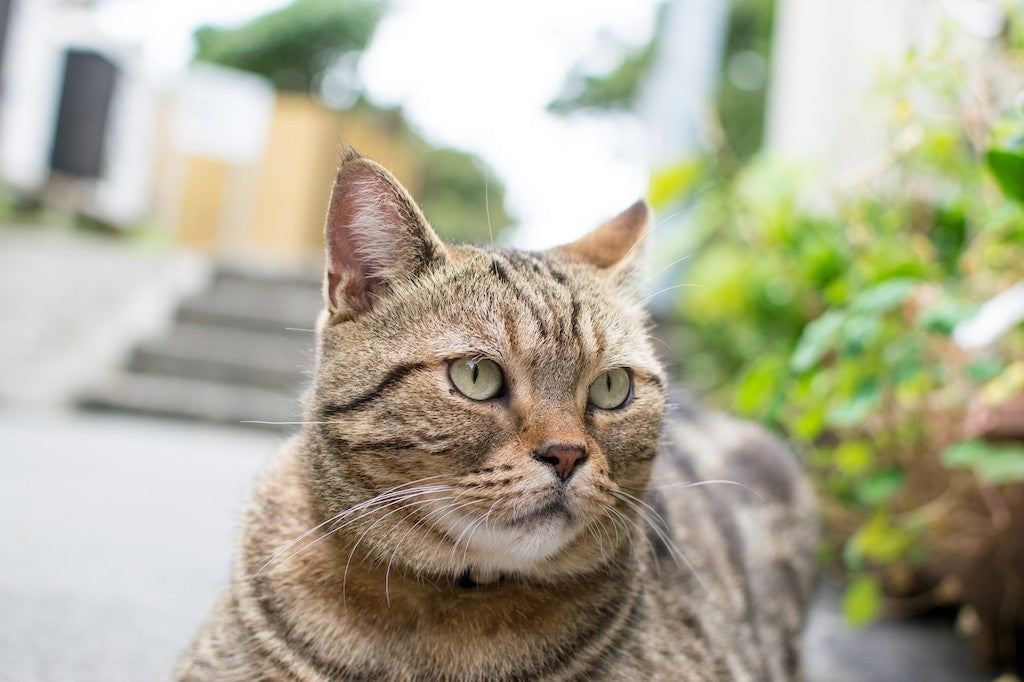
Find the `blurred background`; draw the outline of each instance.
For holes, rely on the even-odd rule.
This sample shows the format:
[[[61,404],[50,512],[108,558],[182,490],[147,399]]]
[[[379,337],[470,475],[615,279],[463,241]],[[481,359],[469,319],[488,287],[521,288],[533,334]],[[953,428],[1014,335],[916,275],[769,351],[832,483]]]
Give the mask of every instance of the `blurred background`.
[[[293,428],[312,361],[312,323],[320,304],[323,215],[342,142],[383,163],[409,188],[445,239],[542,249],[574,239],[644,195],[657,212],[638,292],[655,315],[658,346],[675,379],[710,403],[759,420],[786,436],[814,476],[822,500],[824,585],[808,630],[809,680],[981,680],[1020,675],[1024,635],[1024,2],[1005,0],[641,0],[629,3],[382,0],[0,0],[0,552],[0,661],[0,680],[163,678],[226,578],[243,493],[263,460]]]

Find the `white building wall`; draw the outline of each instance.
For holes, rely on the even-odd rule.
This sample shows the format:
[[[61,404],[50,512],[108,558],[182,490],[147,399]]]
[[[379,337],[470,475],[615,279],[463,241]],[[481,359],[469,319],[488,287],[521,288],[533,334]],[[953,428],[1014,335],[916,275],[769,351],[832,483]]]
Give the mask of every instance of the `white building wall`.
[[[1002,12],[997,3],[980,0],[778,0],[766,126],[766,151],[783,157],[810,162],[823,171],[818,177],[831,184],[885,152],[887,123],[894,104],[879,88],[879,78],[887,71],[898,67],[911,48],[928,49],[937,43],[947,20],[966,36],[984,37],[997,33],[1002,26]]]
[[[113,98],[104,149],[104,168],[98,181],[73,181],[79,192],[62,190],[56,200],[70,204],[71,208],[115,224],[131,224],[150,212],[153,166],[153,129],[157,99],[154,88],[141,69],[140,47],[110,39],[97,29],[89,6],[75,6],[55,0],[21,0],[14,3],[3,69],[4,92],[0,105],[0,178],[28,195],[46,193],[50,177],[49,166],[57,121],[66,51],[73,48],[98,51],[116,63],[120,71]]]

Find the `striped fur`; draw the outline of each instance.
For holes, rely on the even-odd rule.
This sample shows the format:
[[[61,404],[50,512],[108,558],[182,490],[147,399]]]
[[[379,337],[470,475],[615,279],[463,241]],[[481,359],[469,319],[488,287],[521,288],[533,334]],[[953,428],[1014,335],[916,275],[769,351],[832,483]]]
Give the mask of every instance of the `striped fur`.
[[[569,247],[538,253],[441,245],[402,188],[380,167],[352,155],[342,166],[328,222],[328,305],[319,322],[317,369],[303,429],[272,459],[256,487],[230,584],[176,669],[178,680],[790,680],[799,677],[798,641],[811,584],[815,526],[811,493],[790,453],[753,425],[700,409],[681,396],[669,397],[646,332],[647,318],[624,283],[648,214],[641,204]],[[460,394],[447,377],[447,362],[465,356],[491,358],[505,372],[506,392],[479,403]],[[628,367],[635,386],[622,408],[604,411],[587,405],[587,387],[603,370]],[[531,454],[551,440],[585,443],[586,457],[564,483]],[[359,233],[345,224],[355,206]]]

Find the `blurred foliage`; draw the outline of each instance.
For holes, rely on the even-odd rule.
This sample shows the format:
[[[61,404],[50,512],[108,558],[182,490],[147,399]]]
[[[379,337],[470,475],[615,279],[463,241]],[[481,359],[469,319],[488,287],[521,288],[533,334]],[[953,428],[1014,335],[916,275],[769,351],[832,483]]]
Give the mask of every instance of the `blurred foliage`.
[[[728,157],[728,163],[722,165],[730,167],[754,154],[761,147],[774,14],[774,0],[731,0],[721,61],[722,65],[716,97],[722,140],[720,152]],[[575,67],[567,76],[560,94],[548,104],[548,110],[561,115],[583,112],[597,113],[634,110],[643,81],[648,77],[662,41],[672,39],[664,34],[666,5],[662,5],[658,13],[653,34],[644,45],[621,48],[622,55],[618,64],[605,73],[590,73],[582,66]]]
[[[932,596],[938,602],[951,597],[940,589],[947,574],[985,552],[1001,527],[989,505],[1011,505],[1024,478],[1024,446],[991,444],[968,436],[971,415],[1024,392],[1024,332],[1019,325],[982,352],[969,352],[952,341],[953,329],[976,312],[981,303],[1024,278],[1024,101],[1024,49],[1006,39],[979,63],[946,46],[929,53],[913,53],[881,84],[883,100],[891,103],[886,133],[890,142],[884,156],[844,180],[830,200],[802,196],[808,171],[761,157],[737,167],[723,168],[722,154],[680,164],[653,179],[650,196],[657,201],[689,203],[696,240],[675,314],[682,321],[683,379],[725,406],[778,428],[792,439],[817,480],[826,524],[825,557],[851,575],[844,606],[850,623],[866,623],[878,614],[884,598]]]
[[[590,74],[577,65],[567,76],[560,95],[548,104],[547,109],[555,114],[565,115],[583,111],[624,111],[633,109],[642,83],[649,73],[654,57],[657,52],[659,31],[654,34],[646,44],[626,50],[618,64],[605,74]]]
[[[453,242],[471,242],[489,244],[514,222],[505,207],[505,189],[490,170],[476,157],[454,149],[428,149],[425,154],[424,182],[420,194],[420,204],[425,214],[445,240]]]
[[[352,93],[350,109],[375,124],[419,155],[425,177],[415,197],[442,238],[456,241],[488,243],[514,222],[505,205],[505,189],[503,183],[476,155],[455,149],[434,147],[409,124],[401,107],[389,108],[377,106],[366,97],[355,78],[355,68],[359,56],[369,43],[387,5],[379,0],[296,0],[281,9],[258,17],[236,28],[201,27],[195,34],[196,52],[193,59],[257,74],[267,78],[277,90],[319,94],[322,79],[328,71],[340,69],[350,71],[342,81],[359,90]]]
[[[296,0],[279,10],[264,14],[237,28],[205,26],[195,31],[196,60],[234,68],[264,76],[281,91],[316,92],[322,75],[348,54],[358,54],[367,47],[383,11],[383,4],[375,0]]]

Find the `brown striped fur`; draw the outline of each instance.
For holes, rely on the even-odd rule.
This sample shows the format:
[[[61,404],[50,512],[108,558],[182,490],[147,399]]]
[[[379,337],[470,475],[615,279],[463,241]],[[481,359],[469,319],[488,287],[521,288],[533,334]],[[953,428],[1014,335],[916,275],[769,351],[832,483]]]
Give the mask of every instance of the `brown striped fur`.
[[[319,321],[317,368],[302,430],[271,460],[256,488],[230,584],[177,667],[178,680],[791,680],[799,676],[798,642],[811,585],[815,523],[810,489],[790,454],[758,427],[698,408],[683,397],[668,395],[646,331],[647,319],[627,284],[633,255],[647,225],[648,210],[640,203],[572,245],[539,254],[440,243],[406,192],[379,166],[350,152],[342,162],[327,223],[326,308]],[[495,360],[505,373],[504,394],[474,402],[456,390],[448,375],[448,362],[466,356]],[[621,408],[602,410],[587,404],[588,386],[602,371],[627,367],[634,383],[631,396]],[[548,443],[572,444],[586,454],[564,482],[538,454]]]

